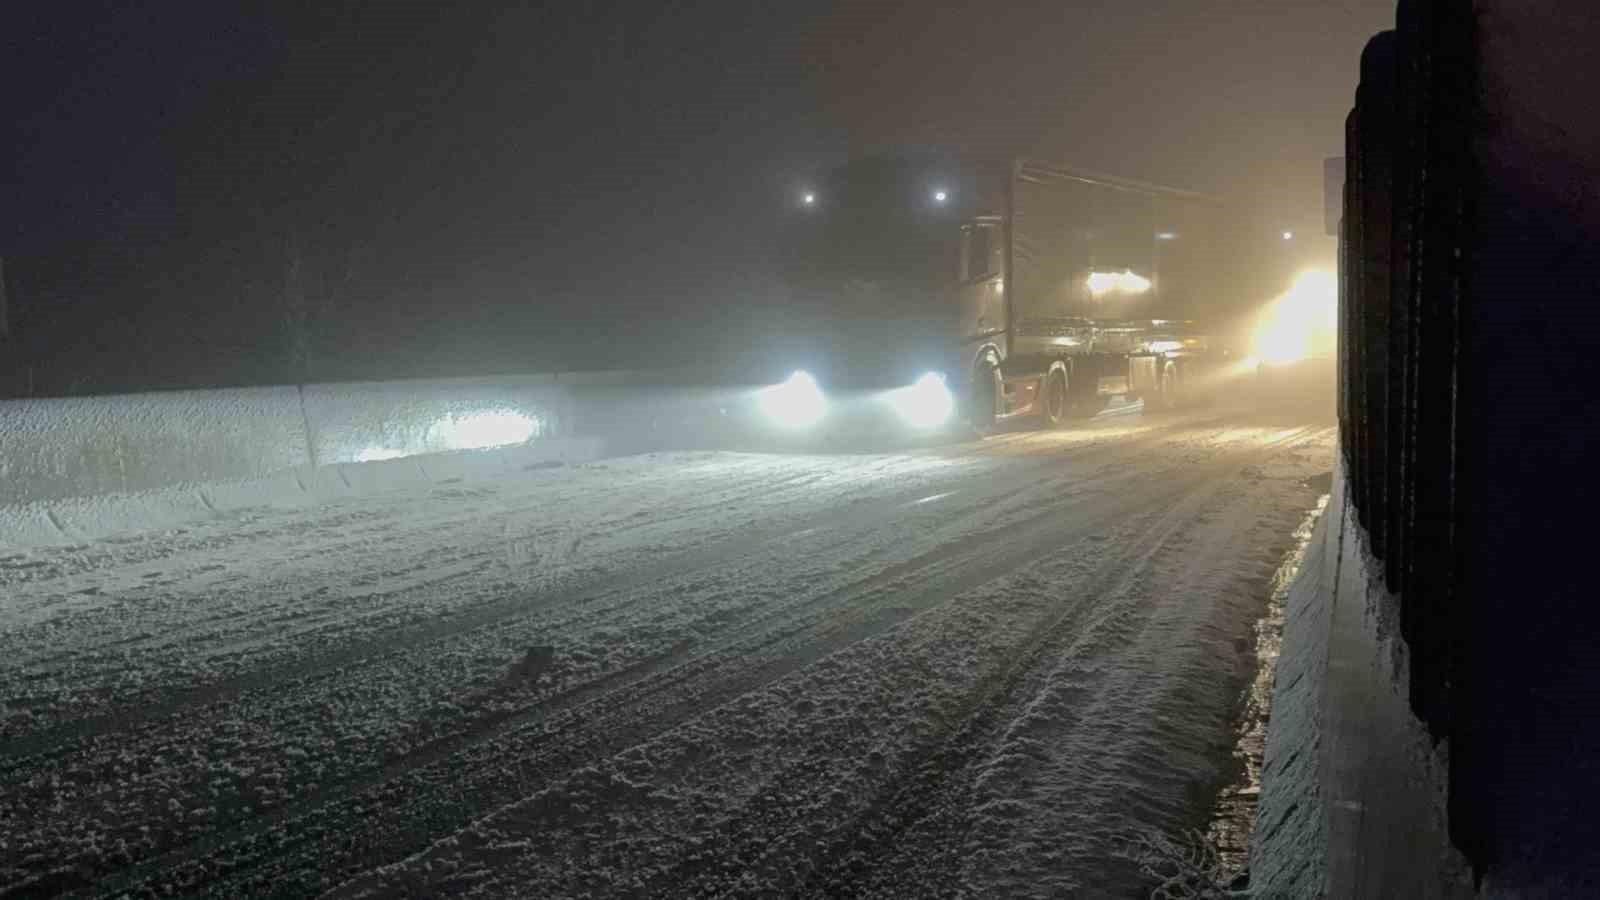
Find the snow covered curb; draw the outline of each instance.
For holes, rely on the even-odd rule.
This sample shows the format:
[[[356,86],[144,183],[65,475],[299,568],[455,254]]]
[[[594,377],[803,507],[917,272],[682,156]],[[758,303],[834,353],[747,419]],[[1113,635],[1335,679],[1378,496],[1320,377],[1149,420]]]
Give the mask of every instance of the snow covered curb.
[[[1433,744],[1407,703],[1408,651],[1397,630],[1398,600],[1385,589],[1361,528],[1352,515],[1342,465],[1336,467],[1330,507],[1319,523],[1289,597],[1264,758],[1261,800],[1251,844],[1251,892],[1257,896],[1332,897],[1454,897],[1474,894],[1464,861],[1448,842],[1446,820],[1447,747]]]

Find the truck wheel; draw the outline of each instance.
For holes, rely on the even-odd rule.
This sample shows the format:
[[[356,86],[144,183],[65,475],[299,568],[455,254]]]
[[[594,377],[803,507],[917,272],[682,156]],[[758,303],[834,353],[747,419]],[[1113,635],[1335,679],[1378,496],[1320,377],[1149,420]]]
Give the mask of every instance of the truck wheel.
[[[1057,370],[1047,375],[1044,387],[1043,408],[1043,418],[1045,426],[1049,428],[1058,428],[1064,426],[1068,420],[1071,408],[1069,403],[1067,379],[1064,372]]]
[[[999,369],[992,360],[983,360],[974,369],[968,403],[968,418],[971,425],[979,434],[989,434],[995,430],[1000,404],[1000,398],[1002,387]]]

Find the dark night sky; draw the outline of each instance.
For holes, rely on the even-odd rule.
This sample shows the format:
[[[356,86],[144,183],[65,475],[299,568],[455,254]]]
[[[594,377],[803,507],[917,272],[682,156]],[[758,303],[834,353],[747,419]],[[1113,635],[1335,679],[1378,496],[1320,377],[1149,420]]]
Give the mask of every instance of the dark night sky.
[[[384,340],[354,341],[363,323],[382,319],[415,343],[446,328],[459,345],[492,335],[512,354],[519,338],[576,345],[624,329],[640,347],[667,324],[702,329],[759,287],[762,231],[810,171],[870,149],[917,144],[1048,156],[1091,168],[1250,197],[1302,228],[1320,221],[1321,158],[1338,151],[1362,43],[1393,20],[1393,3],[1372,1],[990,3],[953,2],[472,5],[365,3],[172,3],[134,9],[113,1],[27,4],[8,12],[0,43],[12,178],[0,187],[0,245],[36,362],[77,341],[104,347],[128,330],[158,344],[186,331],[169,357],[228,333],[236,348],[258,348],[272,328],[271,296],[281,291],[287,235],[302,249],[306,282],[334,344],[350,354],[386,355]],[[218,381],[273,380],[267,364],[216,376]],[[171,361],[149,383],[196,380]],[[197,351],[190,369],[213,364]]]

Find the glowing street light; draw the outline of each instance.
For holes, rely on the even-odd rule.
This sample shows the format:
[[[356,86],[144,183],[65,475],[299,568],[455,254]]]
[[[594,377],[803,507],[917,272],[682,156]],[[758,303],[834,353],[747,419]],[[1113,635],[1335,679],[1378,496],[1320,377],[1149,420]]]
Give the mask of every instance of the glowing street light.
[[[816,195],[811,192],[805,192],[802,197],[802,203],[807,206],[814,206],[816,202]]]
[[[1294,238],[1294,232],[1286,230],[1282,232],[1282,239],[1285,241],[1292,241]]]
[[[943,189],[937,189],[934,193],[933,197],[936,203],[943,204],[948,201],[948,192]]]

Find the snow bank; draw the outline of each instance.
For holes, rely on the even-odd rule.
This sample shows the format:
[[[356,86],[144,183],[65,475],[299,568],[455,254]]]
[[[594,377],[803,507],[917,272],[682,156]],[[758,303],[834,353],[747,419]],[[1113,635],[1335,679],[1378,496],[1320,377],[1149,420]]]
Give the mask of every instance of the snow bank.
[[[1251,845],[1251,890],[1258,896],[1449,897],[1474,895],[1465,862],[1448,842],[1446,815],[1447,746],[1434,744],[1407,704],[1408,651],[1397,630],[1398,601],[1386,590],[1351,507],[1342,464],[1335,471],[1333,502],[1319,523],[1300,572],[1288,595],[1286,623],[1264,756],[1261,799]]]
[[[259,506],[298,506],[340,497],[492,476],[534,465],[589,460],[601,455],[605,442],[598,436],[574,437],[574,393],[582,385],[640,378],[641,373],[588,375],[557,375],[158,393],[122,396],[0,402],[0,545],[32,546],[65,543],[130,532],[165,528],[228,511]]]

